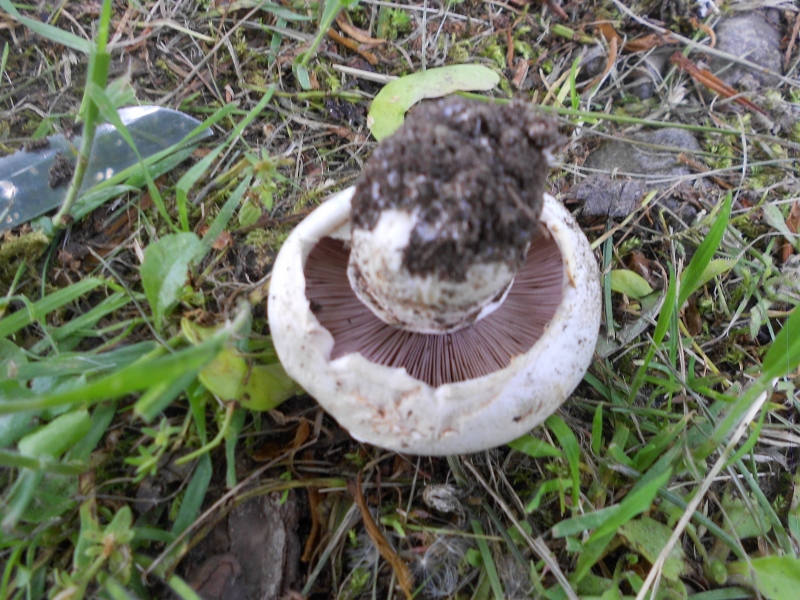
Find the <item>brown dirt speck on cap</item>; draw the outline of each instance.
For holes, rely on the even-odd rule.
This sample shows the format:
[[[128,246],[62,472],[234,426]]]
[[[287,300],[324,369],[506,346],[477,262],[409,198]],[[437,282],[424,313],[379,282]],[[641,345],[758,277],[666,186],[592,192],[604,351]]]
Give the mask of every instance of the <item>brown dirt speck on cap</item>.
[[[385,209],[419,210],[419,219],[404,254],[404,265],[410,273],[422,276],[433,274],[452,281],[463,281],[470,265],[476,263],[504,262],[517,270],[524,260],[526,247],[536,233],[548,167],[545,151],[554,149],[562,140],[554,120],[539,114],[522,100],[503,105],[459,98],[451,98],[418,107],[410,114],[402,127],[378,146],[359,180],[352,203],[353,227],[372,230]]]

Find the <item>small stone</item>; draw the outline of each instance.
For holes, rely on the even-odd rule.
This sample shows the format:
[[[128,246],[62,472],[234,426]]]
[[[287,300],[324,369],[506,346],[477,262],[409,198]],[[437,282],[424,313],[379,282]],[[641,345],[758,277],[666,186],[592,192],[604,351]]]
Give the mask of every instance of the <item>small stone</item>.
[[[678,161],[676,148],[692,153],[700,150],[700,145],[691,133],[683,129],[667,128],[638,133],[630,137],[639,144],[623,140],[613,140],[607,143],[587,157],[584,166],[601,173],[590,173],[587,179],[575,185],[568,195],[584,202],[583,214],[588,217],[622,219],[635,210],[648,191],[653,188],[664,189],[680,178],[691,174],[690,168]],[[696,211],[678,198],[669,197],[662,201],[663,206],[685,220],[692,219]],[[662,182],[650,182],[651,178]]]
[[[642,144],[631,143],[623,140],[612,140],[591,154],[587,159],[584,166],[609,173],[617,171],[623,174],[645,175],[659,178],[666,177],[674,178],[690,174],[690,169],[678,161],[675,150],[662,150],[657,147],[679,148],[691,153],[701,149],[699,144],[692,134],[684,129],[666,128],[653,131],[643,132],[633,135],[631,139]]]
[[[734,15],[719,22],[715,30],[717,38],[717,49],[747,60],[766,68],[773,72],[782,74],[782,58],[780,49],[781,33],[768,19],[766,15],[759,11],[754,11]],[[778,78],[730,61],[713,56],[710,62],[712,72],[729,85],[747,89],[773,86],[780,82]]]
[[[584,202],[582,214],[587,217],[595,218],[599,217],[617,219],[622,219],[635,210],[647,192],[646,183],[642,180],[614,180],[602,175],[595,175],[589,177],[572,188],[569,195]]]

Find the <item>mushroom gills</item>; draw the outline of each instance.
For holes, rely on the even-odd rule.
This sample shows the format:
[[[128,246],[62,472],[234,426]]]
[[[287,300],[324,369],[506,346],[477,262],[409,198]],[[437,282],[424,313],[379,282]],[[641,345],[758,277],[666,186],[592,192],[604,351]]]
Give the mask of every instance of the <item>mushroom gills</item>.
[[[510,285],[502,289],[495,299],[497,307],[469,327],[446,333],[422,333],[387,324],[359,299],[351,287],[347,275],[350,251],[343,241],[327,236],[314,246],[305,262],[306,294],[316,319],[332,335],[334,343],[330,358],[334,360],[355,351],[370,361],[390,367],[405,368],[409,375],[434,387],[481,377],[507,367],[515,357],[527,353],[545,331],[562,300],[565,270],[559,247],[552,236],[537,235],[529,247],[526,261]]]

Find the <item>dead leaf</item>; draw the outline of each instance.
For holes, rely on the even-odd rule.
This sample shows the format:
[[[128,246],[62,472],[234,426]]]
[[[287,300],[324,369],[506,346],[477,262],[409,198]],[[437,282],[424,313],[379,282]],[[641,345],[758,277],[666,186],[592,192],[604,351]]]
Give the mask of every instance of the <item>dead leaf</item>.
[[[386,43],[386,39],[375,38],[371,37],[369,33],[353,25],[346,16],[344,12],[337,14],[336,22],[340,29],[346,34],[358,42],[370,46],[376,46]]]
[[[327,31],[328,36],[336,42],[359,54],[370,64],[374,66],[378,65],[378,59],[374,54],[366,50],[362,49],[356,41],[346,38],[331,28]]]
[[[792,205],[789,214],[786,219],[787,228],[793,233],[798,233],[800,230],[800,201],[795,200]],[[782,262],[786,262],[794,252],[794,247],[792,243],[784,238],[784,243],[782,244],[781,253]]]
[[[614,28],[610,22],[604,21],[596,24],[595,28],[601,33],[608,43],[610,43],[612,39],[616,39],[618,43],[621,42],[621,38]]]
[[[668,34],[664,35],[657,33],[652,33],[626,42],[623,48],[625,52],[644,52],[656,47],[660,47],[677,44],[679,41]]]
[[[319,538],[321,529],[321,523],[319,513],[319,509],[321,496],[317,488],[309,487],[307,493],[309,505],[309,509],[312,521],[311,528],[307,538],[301,558],[301,562],[306,563],[310,562],[314,554],[317,542]]]
[[[392,567],[398,580],[398,584],[408,600],[412,599],[413,577],[408,566],[398,555],[386,539],[374,520],[362,492],[361,481],[361,473],[359,472],[355,484],[351,482],[348,486],[360,511],[367,533],[381,555]]]
[[[704,85],[721,96],[730,99],[752,110],[764,115],[769,114],[751,101],[743,97],[739,96],[736,90],[718,78],[712,73],[706,69],[699,67],[689,59],[676,51],[670,58],[671,63],[686,71],[695,81]]]

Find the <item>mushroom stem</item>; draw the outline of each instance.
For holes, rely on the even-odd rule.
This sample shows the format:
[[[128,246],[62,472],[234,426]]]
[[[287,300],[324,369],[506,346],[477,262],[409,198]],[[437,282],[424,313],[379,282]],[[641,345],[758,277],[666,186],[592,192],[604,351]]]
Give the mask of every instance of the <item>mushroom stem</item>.
[[[519,101],[503,106],[453,98],[417,109],[396,134],[381,143],[367,165],[355,191],[348,277],[357,296],[381,321],[408,331],[423,333],[456,332],[486,317],[500,306],[526,256],[531,242],[537,233],[550,149],[561,140],[554,122],[535,113],[529,106]]]

